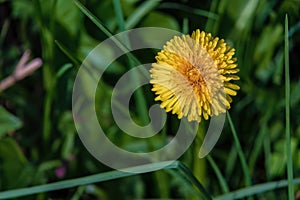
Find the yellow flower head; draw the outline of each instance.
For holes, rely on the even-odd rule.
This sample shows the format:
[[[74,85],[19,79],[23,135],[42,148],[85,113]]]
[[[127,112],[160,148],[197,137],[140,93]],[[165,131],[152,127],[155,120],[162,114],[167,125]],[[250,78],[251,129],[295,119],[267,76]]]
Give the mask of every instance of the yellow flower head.
[[[177,113],[179,120],[183,117],[187,117],[189,121],[196,121],[200,122],[202,115],[206,120],[211,116],[226,112],[230,107],[232,100],[230,96],[234,96],[237,94],[236,90],[239,90],[239,86],[230,82],[234,80],[240,80],[236,74],[239,70],[236,63],[237,59],[233,57],[235,50],[225,43],[224,39],[213,38],[211,34],[196,29],[191,35],[176,36],[165,44],[163,48],[156,57],[157,62],[152,64],[152,68],[150,69],[151,77],[150,83],[154,85],[152,89],[157,96],[154,100],[161,101],[161,107],[166,109],[166,112],[172,111],[173,114]]]

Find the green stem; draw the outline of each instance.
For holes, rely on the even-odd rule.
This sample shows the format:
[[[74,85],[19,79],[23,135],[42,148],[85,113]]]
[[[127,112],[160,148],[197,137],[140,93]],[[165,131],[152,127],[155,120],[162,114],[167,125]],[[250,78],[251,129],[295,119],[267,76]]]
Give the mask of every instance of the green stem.
[[[293,176],[293,165],[291,147],[290,125],[290,85],[289,64],[289,48],[288,27],[288,17],[286,14],[285,21],[285,94],[286,98],[285,99],[286,119],[286,145],[287,161],[287,165],[288,185],[288,194],[289,200],[293,200],[294,198]]]

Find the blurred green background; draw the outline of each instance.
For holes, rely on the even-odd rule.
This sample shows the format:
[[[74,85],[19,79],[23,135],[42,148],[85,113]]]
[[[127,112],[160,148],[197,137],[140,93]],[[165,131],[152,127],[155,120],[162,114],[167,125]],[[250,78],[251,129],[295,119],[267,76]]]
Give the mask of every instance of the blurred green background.
[[[71,0],[0,0],[0,81],[10,75],[25,50],[31,49],[31,58],[40,57],[43,61],[43,66],[30,76],[20,81],[0,94],[0,191],[49,183],[103,172],[112,170],[92,157],[83,146],[74,127],[71,109],[73,83],[80,63],[95,46],[108,37]],[[235,49],[238,60],[241,91],[234,98],[230,111],[246,160],[248,171],[253,185],[277,180],[286,179],[285,116],[284,44],[284,22],[286,13],[289,18],[289,44],[291,92],[291,146],[293,157],[294,177],[299,177],[300,171],[300,103],[300,60],[300,0],[235,0],[202,0],[150,0],[146,1],[134,0],[81,0],[82,4],[95,15],[112,34],[138,27],[163,27],[189,34],[198,28],[224,39]],[[184,182],[174,173],[163,171],[155,172],[99,183],[28,196],[19,199],[119,199],[168,198],[197,199],[193,186]],[[212,196],[219,196],[246,186],[245,179],[229,124],[226,123],[220,139],[209,156],[201,160],[197,158],[200,135],[194,143],[180,159],[194,174]],[[123,147],[129,148],[135,151],[143,151],[149,148],[145,141],[126,137],[114,122],[110,109],[110,97],[113,86],[119,77],[130,68],[126,57],[122,57],[110,66],[100,84],[104,89],[97,91],[97,100],[100,104],[97,108],[99,120],[112,141]],[[160,135],[152,139],[152,143],[160,145],[176,132],[179,120],[168,114],[167,124]],[[286,199],[287,189],[282,188],[255,195],[254,199]],[[157,50],[140,50],[132,53],[143,63],[154,63]],[[154,103],[154,95],[150,90],[150,85],[142,88],[147,109]],[[140,109],[133,101],[132,112],[133,119],[138,123],[143,123]],[[200,132],[207,128],[208,123],[202,120]],[[218,171],[222,174],[223,179],[216,176]],[[300,187],[295,186],[295,195]],[[100,63],[103,55],[99,55]]]

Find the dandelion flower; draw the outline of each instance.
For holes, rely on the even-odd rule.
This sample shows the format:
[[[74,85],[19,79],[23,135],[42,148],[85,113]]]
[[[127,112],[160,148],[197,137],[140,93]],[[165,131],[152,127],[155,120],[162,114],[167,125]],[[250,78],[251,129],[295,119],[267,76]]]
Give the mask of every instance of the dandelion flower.
[[[236,96],[239,86],[231,82],[240,79],[236,74],[239,70],[236,63],[237,59],[233,57],[235,53],[235,49],[230,47],[223,39],[215,38],[209,33],[203,31],[197,30],[190,35],[176,36],[165,44],[162,50],[157,54],[156,58],[157,62],[152,64],[150,71],[151,77],[150,83],[153,85],[152,90],[157,95],[155,101],[161,101],[161,107],[166,109],[166,112],[171,112],[178,115],[178,118],[187,117],[188,121],[196,121],[200,122],[202,117],[207,120],[211,116],[215,116],[225,112],[230,108],[230,104],[232,100],[231,96]]]

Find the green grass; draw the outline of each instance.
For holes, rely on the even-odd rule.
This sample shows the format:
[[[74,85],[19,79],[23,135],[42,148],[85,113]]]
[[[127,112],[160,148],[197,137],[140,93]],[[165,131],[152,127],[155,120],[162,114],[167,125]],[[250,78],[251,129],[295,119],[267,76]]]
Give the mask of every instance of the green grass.
[[[298,116],[300,105],[300,91],[298,50],[300,45],[299,5],[296,1],[238,0],[234,2],[214,0],[200,3],[196,0],[166,2],[157,0],[139,1],[126,0],[80,1],[63,1],[51,0],[46,3],[40,0],[28,1],[0,1],[1,14],[0,49],[0,81],[10,75],[23,52],[27,49],[32,50],[32,58],[41,56],[44,64],[40,70],[6,90],[0,93],[0,107],[3,113],[0,117],[0,199],[50,199],[71,197],[69,199],[145,199],[149,198],[166,199],[215,199],[219,200],[244,199],[294,199],[295,192],[300,188],[300,164],[298,160],[300,139],[300,120]],[[73,83],[78,69],[82,61],[92,49],[102,41],[122,31],[145,26],[170,28],[188,34],[197,28],[204,30],[224,39],[235,49],[238,60],[240,81],[238,83],[241,89],[233,100],[221,137],[209,155],[202,160],[198,160],[199,142],[203,138],[208,122],[202,121],[197,144],[193,144],[179,160],[160,169],[166,163],[155,163],[136,167],[130,170],[143,171],[142,173],[134,174],[113,170],[100,163],[88,153],[77,135],[71,112]],[[112,141],[120,146],[138,151],[150,150],[157,146],[164,144],[176,133],[179,120],[170,114],[162,132],[149,141],[139,140],[126,136],[116,125],[110,111],[110,96],[115,82],[127,71],[143,63],[155,63],[156,50],[130,52],[112,64],[99,84],[102,88],[97,93],[100,107],[95,107],[104,130]],[[132,108],[132,119],[146,125],[149,120],[147,106],[153,104],[154,94],[146,87],[135,92]],[[127,52],[130,47],[128,37],[121,40],[113,39],[116,44],[122,51]],[[62,177],[58,177],[56,171],[61,167],[67,171]],[[100,62],[104,55],[99,55]]]
[[[288,17],[286,14],[285,21],[285,71],[285,99],[286,119],[286,139],[287,165],[288,185],[288,194],[289,200],[293,200],[294,198],[293,174],[293,165],[291,148],[291,144],[290,139],[291,141],[290,124],[290,83],[289,62],[289,49],[288,28]]]
[[[159,170],[161,167],[165,170],[172,169],[179,171],[177,174],[172,173],[177,176],[181,173],[182,180],[186,182],[191,185],[194,185],[201,193],[194,193],[198,195],[202,194],[206,199],[212,199],[210,195],[204,188],[200,182],[196,179],[188,168],[180,162],[176,161],[172,163],[168,162],[161,162],[133,167],[122,170],[116,170],[93,175],[74,179],[68,180],[37,186],[26,188],[12,190],[8,191],[0,192],[0,199],[7,199],[26,196],[40,193],[53,191],[85,185],[100,182],[127,177],[128,176],[132,176],[143,173],[148,172]],[[124,171],[138,171],[138,173],[129,173]],[[166,167],[166,163],[169,163]]]
[[[0,193],[0,199],[9,199],[18,197],[22,197],[26,196],[40,193],[53,191],[76,187],[78,186],[91,184],[99,182],[103,182],[111,180],[118,179],[130,176],[135,176],[138,174],[150,171],[154,171],[163,167],[163,170],[174,170],[178,172],[176,173],[168,171],[175,176],[181,174],[183,175],[182,180],[186,180],[188,184],[193,185],[199,190],[205,199],[226,200],[238,199],[273,190],[289,186],[290,182],[286,180],[276,181],[254,185],[252,186],[237,190],[238,191],[227,192],[223,195],[212,198],[199,181],[194,177],[192,173],[185,165],[178,161],[176,161],[164,167],[166,162],[143,165],[125,169],[128,171],[139,171],[139,173],[131,173],[119,171],[111,171],[79,178],[51,183],[43,185],[6,191]],[[292,185],[296,184],[300,184],[300,179],[296,179],[292,181]]]

